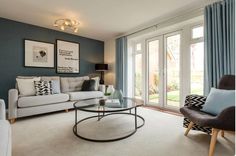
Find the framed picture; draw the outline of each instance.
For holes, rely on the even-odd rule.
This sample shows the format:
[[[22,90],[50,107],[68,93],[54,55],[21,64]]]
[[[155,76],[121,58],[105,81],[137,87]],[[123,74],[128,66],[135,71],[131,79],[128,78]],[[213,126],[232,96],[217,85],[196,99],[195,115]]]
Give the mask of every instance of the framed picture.
[[[80,62],[79,57],[80,56],[79,53],[80,47],[79,43],[72,42],[61,40],[57,40],[57,73],[79,73],[80,65],[79,67]]]
[[[25,62],[24,66],[27,67],[37,67],[50,68],[54,68],[54,44],[52,43],[43,42],[39,41],[25,39],[24,42],[24,52],[25,58],[24,62]]]

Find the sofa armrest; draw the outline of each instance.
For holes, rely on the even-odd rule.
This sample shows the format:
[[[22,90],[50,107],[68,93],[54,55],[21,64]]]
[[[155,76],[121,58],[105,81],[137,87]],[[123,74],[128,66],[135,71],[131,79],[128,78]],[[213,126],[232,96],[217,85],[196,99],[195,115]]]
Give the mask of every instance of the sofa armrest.
[[[17,117],[17,104],[19,95],[18,94],[18,90],[16,89],[10,89],[8,93],[8,119],[13,119]]]
[[[201,109],[202,107],[205,103],[207,97],[206,96],[196,95],[190,95],[186,96],[184,107],[185,106],[193,106]]]
[[[4,100],[0,99],[0,120],[5,120],[6,119],[6,115],[5,104]]]

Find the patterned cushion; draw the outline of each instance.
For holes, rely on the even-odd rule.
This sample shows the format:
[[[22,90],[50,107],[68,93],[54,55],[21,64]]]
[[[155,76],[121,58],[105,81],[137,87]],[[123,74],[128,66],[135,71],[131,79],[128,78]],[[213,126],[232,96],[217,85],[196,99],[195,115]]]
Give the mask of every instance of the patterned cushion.
[[[52,93],[52,85],[51,81],[34,81],[35,88],[36,94],[36,96],[43,95],[51,95]]]

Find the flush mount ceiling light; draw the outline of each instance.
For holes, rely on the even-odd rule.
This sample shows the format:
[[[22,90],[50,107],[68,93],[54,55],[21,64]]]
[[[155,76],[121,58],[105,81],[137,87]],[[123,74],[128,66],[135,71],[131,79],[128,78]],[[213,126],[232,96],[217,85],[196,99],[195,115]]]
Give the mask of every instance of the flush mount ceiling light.
[[[59,19],[54,22],[54,26],[59,28],[64,31],[66,29],[70,29],[74,31],[76,33],[78,32],[78,28],[79,22],[77,20],[65,19]]]

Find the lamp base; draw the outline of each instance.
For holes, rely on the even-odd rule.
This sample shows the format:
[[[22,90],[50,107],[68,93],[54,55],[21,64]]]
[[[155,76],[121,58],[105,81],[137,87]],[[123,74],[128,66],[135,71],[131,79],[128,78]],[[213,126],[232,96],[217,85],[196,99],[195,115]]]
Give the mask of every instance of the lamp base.
[[[104,84],[104,80],[100,79],[99,83],[102,84]]]
[[[104,84],[104,71],[101,71],[101,75],[100,79],[99,83],[100,81],[100,84]]]

